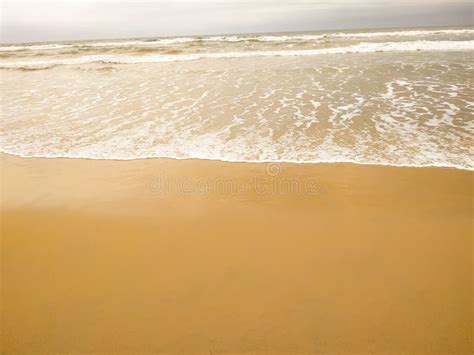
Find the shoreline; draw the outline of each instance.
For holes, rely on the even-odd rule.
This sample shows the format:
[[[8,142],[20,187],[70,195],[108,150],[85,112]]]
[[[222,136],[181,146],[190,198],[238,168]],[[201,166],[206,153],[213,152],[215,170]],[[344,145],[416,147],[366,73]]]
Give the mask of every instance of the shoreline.
[[[394,168],[436,169],[451,169],[470,172],[474,172],[474,167],[470,168],[456,165],[407,165],[391,163],[379,163],[348,161],[296,161],[274,160],[262,160],[258,161],[250,160],[228,160],[208,158],[198,158],[158,157],[122,158],[124,159],[116,158],[113,159],[109,158],[71,157],[63,156],[54,156],[50,157],[40,156],[24,156],[0,151],[0,160],[2,156],[4,156],[25,159],[60,159],[94,161],[122,161],[126,162],[137,161],[163,160],[180,161],[192,161],[197,162],[201,161],[210,162],[228,163],[233,164],[268,164],[295,165],[332,165],[332,164],[364,166],[370,166]]]

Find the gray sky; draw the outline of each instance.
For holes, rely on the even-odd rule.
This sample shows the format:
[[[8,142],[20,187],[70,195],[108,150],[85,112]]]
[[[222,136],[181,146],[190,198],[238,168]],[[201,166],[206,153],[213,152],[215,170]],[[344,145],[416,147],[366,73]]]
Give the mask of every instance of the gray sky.
[[[152,0],[124,1],[112,0],[1,0],[1,42],[53,41],[60,40],[140,37],[179,35],[288,31],[301,31],[337,29],[388,27],[462,25],[473,24],[473,2],[469,0],[295,0],[265,0],[253,1],[231,0],[182,0],[174,1]]]

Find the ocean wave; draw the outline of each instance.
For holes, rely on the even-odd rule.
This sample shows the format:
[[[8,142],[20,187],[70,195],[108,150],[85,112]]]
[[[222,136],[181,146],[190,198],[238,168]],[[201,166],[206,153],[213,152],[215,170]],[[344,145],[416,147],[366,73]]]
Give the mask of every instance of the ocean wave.
[[[31,51],[54,50],[69,48],[103,48],[126,47],[148,47],[177,45],[198,42],[228,42],[232,43],[241,42],[274,42],[278,43],[293,42],[306,42],[319,41],[332,38],[366,38],[389,37],[408,37],[442,35],[465,35],[474,34],[474,29],[445,29],[443,30],[416,30],[394,31],[366,32],[347,32],[312,34],[290,34],[268,35],[229,35],[202,37],[182,37],[134,40],[123,40],[107,41],[63,43],[12,45],[0,46],[0,52],[11,52],[33,50]]]
[[[249,36],[241,36],[235,35],[233,36],[192,37],[163,38],[165,39],[147,40],[119,41],[80,42],[72,44],[46,44],[40,45],[4,46],[0,47],[0,52],[11,52],[27,50],[53,50],[76,47],[77,48],[103,48],[126,47],[145,47],[166,46],[183,44],[195,42],[247,42],[251,41],[262,42],[281,42],[304,41],[317,41],[327,38],[327,35],[271,35]]]
[[[327,35],[268,35],[264,36],[222,36],[203,38],[202,41],[219,42],[219,41],[226,42],[244,42],[248,41],[271,42],[280,42],[303,41],[318,41],[324,39],[328,37]]]
[[[395,31],[370,32],[336,33],[331,36],[337,37],[348,38],[362,38],[385,37],[419,37],[423,36],[444,35],[463,35],[474,34],[474,30],[470,29],[465,29],[455,30],[417,30]]]
[[[119,64],[157,63],[170,62],[180,62],[197,60],[202,59],[224,59],[258,57],[283,57],[312,56],[334,54],[393,52],[428,51],[457,51],[474,50],[474,40],[468,41],[421,41],[399,42],[367,43],[360,43],[356,45],[341,47],[324,48],[304,50],[281,50],[229,52],[213,52],[203,53],[168,55],[135,55],[131,56],[121,55],[89,55],[72,58],[43,60],[23,61],[0,61],[0,69],[18,69],[33,68],[37,67],[44,68],[57,65],[77,65],[98,63]]]
[[[77,46],[78,45],[70,44],[43,44],[41,45],[27,45],[17,46],[19,45],[1,46],[0,48],[0,52],[12,52],[26,50],[54,50],[66,48],[73,48]]]
[[[280,42],[303,41],[318,41],[327,38],[327,35],[268,35],[266,36],[224,36],[202,37],[173,38],[169,39],[161,39],[145,41],[131,41],[101,42],[89,44],[84,44],[81,46],[102,47],[113,47],[136,46],[162,46],[180,44],[184,44],[194,42],[246,42],[250,41],[265,42]]]
[[[154,46],[162,46],[179,44],[183,44],[192,42],[199,41],[199,39],[190,37],[191,38],[177,38],[163,39],[151,40],[143,41],[145,40],[127,41],[100,42],[90,43],[82,43],[77,46],[84,47],[99,47],[103,48],[112,47],[130,47],[139,46],[143,47]]]

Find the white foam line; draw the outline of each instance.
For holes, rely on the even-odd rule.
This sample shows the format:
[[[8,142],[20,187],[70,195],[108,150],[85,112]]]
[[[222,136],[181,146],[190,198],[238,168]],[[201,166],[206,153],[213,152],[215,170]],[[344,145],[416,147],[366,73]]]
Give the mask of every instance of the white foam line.
[[[474,34],[474,30],[470,29],[464,29],[460,30],[419,30],[397,31],[371,32],[366,32],[356,33],[358,32],[350,33],[338,33],[331,35],[335,37],[350,38],[361,38],[384,37],[402,37],[407,36],[411,37],[416,36],[444,35],[453,35]]]
[[[303,41],[316,41],[321,40],[327,37],[327,35],[322,34],[320,35],[277,35],[255,36],[225,36],[203,37],[187,37],[151,40],[122,41],[102,42],[83,42],[71,44],[48,44],[40,45],[6,46],[0,47],[0,52],[11,52],[25,50],[51,50],[67,48],[96,47],[100,48],[115,47],[126,47],[135,46],[139,47],[160,46],[164,46],[197,42],[245,42],[249,41],[268,42],[280,42]]]
[[[172,39],[165,39],[146,41],[124,41],[104,42],[86,43],[82,43],[77,47],[122,47],[137,46],[144,47],[153,46],[181,44],[194,42],[199,40],[195,38],[174,38]]]
[[[317,41],[331,37],[342,38],[362,38],[385,37],[405,37],[440,35],[455,35],[474,34],[474,29],[450,29],[445,30],[417,30],[395,31],[371,32],[344,32],[309,35],[268,35],[246,36],[233,35],[227,36],[195,37],[185,37],[165,38],[153,40],[114,41],[84,42],[69,44],[56,43],[48,44],[14,45],[0,46],[0,52],[9,52],[27,50],[51,50],[67,48],[94,47],[113,47],[136,46],[163,46],[196,42],[244,42],[248,41],[271,42],[313,41]]]
[[[365,53],[388,52],[431,51],[455,51],[474,50],[474,40],[468,41],[420,41],[398,42],[370,43],[362,43],[355,45],[343,47],[325,48],[306,50],[261,51],[200,53],[184,55],[137,55],[133,56],[115,55],[92,55],[75,58],[43,60],[39,61],[0,61],[0,68],[5,69],[32,68],[38,68],[59,65],[75,65],[95,63],[125,64],[176,62],[189,61],[203,59],[234,58],[265,57],[312,56],[330,54]]]
[[[341,159],[325,160],[305,160],[301,161],[295,160],[258,160],[234,159],[236,160],[217,158],[190,157],[178,157],[170,155],[147,155],[131,158],[124,158],[116,157],[112,158],[108,157],[84,156],[70,155],[65,154],[58,155],[17,154],[0,148],[0,152],[6,154],[26,158],[62,159],[76,159],[99,160],[122,161],[127,161],[151,159],[162,159],[185,160],[193,160],[216,161],[232,163],[273,164],[277,163],[282,164],[303,164],[307,165],[312,164],[351,164],[375,166],[401,167],[410,168],[452,168],[460,170],[474,171],[474,167],[468,167],[460,165],[448,163],[411,164],[400,164],[388,162],[375,162],[360,160]]]
[[[15,45],[8,46],[4,46],[0,47],[0,52],[11,52],[25,50],[51,50],[76,47],[75,46],[77,45],[67,44],[46,44],[42,45],[36,45],[14,46]]]

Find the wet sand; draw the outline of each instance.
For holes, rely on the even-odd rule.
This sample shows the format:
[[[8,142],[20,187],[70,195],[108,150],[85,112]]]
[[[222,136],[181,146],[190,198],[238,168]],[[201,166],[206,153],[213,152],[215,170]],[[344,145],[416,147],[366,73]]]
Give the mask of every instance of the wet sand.
[[[1,197],[2,237],[2,345],[4,354],[440,354],[471,354],[473,350],[473,172],[441,168],[404,168],[342,164],[296,165],[241,164],[210,161],[157,159],[129,161],[111,161],[60,159],[28,159],[2,155]]]

